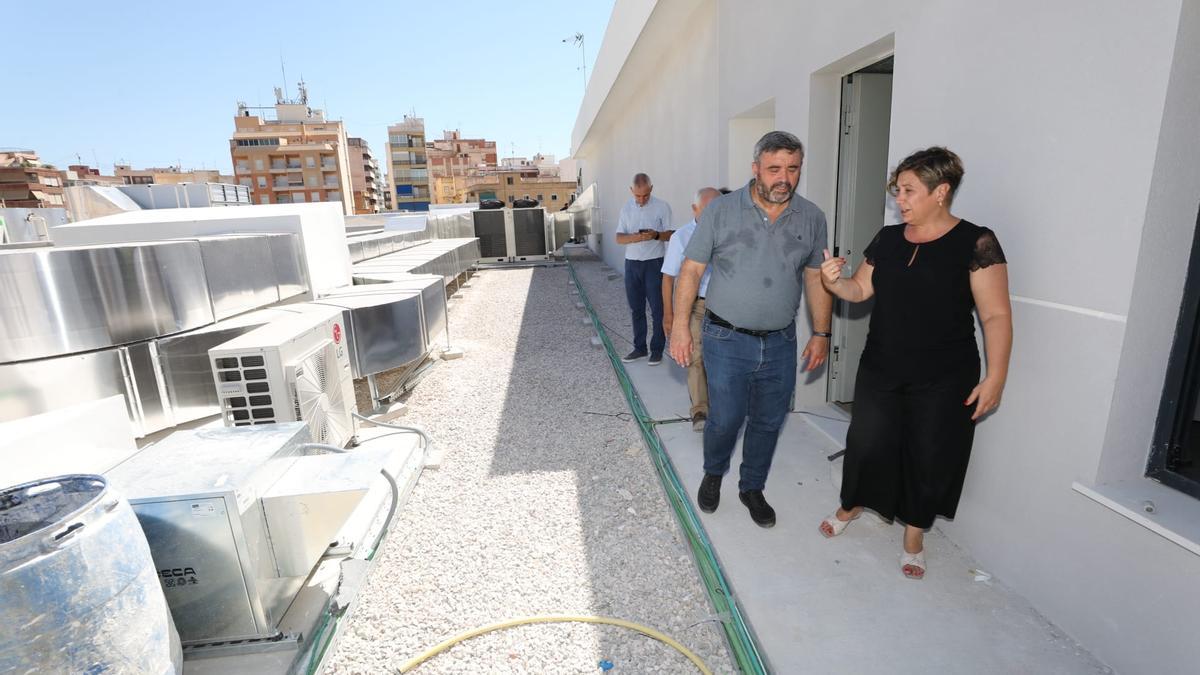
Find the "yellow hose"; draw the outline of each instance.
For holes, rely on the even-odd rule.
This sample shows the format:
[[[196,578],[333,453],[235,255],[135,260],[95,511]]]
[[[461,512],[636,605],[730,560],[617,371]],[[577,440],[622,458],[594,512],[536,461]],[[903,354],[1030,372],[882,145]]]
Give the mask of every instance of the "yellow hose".
[[[650,627],[620,619],[592,616],[552,615],[550,616],[533,616],[504,621],[472,629],[447,640],[431,648],[425,652],[405,662],[399,669],[400,673],[409,672],[427,660],[465,640],[494,631],[527,624],[573,622],[613,625],[633,630],[654,638],[674,648],[692,662],[703,675],[713,675],[711,671],[697,655],[669,636]]]

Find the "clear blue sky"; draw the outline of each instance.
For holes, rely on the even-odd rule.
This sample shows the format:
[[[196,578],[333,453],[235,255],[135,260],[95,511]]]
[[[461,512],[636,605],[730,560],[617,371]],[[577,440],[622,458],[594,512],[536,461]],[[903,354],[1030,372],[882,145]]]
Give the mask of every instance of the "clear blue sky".
[[[502,155],[529,156],[538,151],[565,157],[583,89],[580,48],[561,42],[578,31],[584,33],[589,78],[614,0],[545,0],[502,3],[467,0],[432,2],[361,0],[346,2],[145,2],[101,3],[67,0],[63,2],[19,2],[5,10],[10,48],[0,115],[0,147],[31,148],[60,169],[81,160],[110,174],[115,160],[141,167],[181,164],[186,168],[216,168],[232,173],[228,144],[239,99],[251,105],[273,105],[273,87],[281,85],[280,54],[286,64],[288,92],[294,97],[300,76],[307,82],[311,107],[326,108],[332,118],[345,120],[348,135],[365,137],[381,164],[387,125],[414,111],[425,119],[428,138],[440,137],[442,129],[460,128],[465,136],[497,140]]]

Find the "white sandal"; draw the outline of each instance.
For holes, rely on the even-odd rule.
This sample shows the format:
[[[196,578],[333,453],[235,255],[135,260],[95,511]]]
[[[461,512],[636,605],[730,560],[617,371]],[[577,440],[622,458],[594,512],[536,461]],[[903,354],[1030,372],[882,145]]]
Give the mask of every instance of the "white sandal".
[[[901,557],[901,571],[905,578],[915,580],[919,580],[923,579],[926,569],[926,563],[923,549],[922,551],[915,553],[909,553],[905,551]],[[911,573],[908,568],[913,568],[921,571],[918,573]]]
[[[840,520],[837,516],[836,510],[835,512],[823,520],[821,525],[828,524],[832,534],[827,534],[823,528],[819,527],[819,530],[825,538],[831,538],[840,535],[851,522],[861,516],[861,512],[857,515],[845,521]]]

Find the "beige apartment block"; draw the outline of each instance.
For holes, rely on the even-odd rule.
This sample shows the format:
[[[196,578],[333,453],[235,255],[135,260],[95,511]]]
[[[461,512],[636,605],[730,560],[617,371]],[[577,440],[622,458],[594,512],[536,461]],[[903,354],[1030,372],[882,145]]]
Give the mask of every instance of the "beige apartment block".
[[[354,214],[372,214],[384,210],[382,179],[377,161],[371,152],[368,144],[363,138],[352,137],[348,138],[349,150],[351,183],[353,194]]]
[[[235,176],[222,174],[219,170],[197,169],[184,170],[180,166],[158,167],[149,167],[142,169],[133,169],[130,165],[118,164],[114,166],[114,173],[121,183],[127,185],[201,183],[232,183],[236,182]]]
[[[302,82],[298,100],[286,100],[280,90],[276,88],[277,104],[267,108],[255,108],[239,103],[230,149],[237,183],[250,188],[252,202],[258,204],[339,201],[346,216],[354,213],[348,138],[341,120],[325,120],[324,111],[307,106],[307,93]]]
[[[432,198],[423,118],[405,115],[403,121],[388,127],[388,143],[384,146],[389,168],[389,190],[396,211],[428,211]]]
[[[576,182],[560,180],[557,176],[538,176],[536,166],[531,170],[526,168],[495,171],[467,189],[466,200],[473,202],[485,199],[497,199],[511,206],[516,199],[536,199],[542,207],[551,212],[561,210],[574,199],[577,188]]]

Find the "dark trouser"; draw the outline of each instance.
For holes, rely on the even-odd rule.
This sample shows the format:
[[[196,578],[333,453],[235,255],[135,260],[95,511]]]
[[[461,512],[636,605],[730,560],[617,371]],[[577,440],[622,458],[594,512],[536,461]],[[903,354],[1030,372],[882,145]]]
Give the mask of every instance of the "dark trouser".
[[[874,510],[888,520],[896,518],[909,525],[925,529],[931,527],[936,516],[954,517],[965,477],[974,435],[973,406],[963,404],[979,380],[980,371],[978,362],[939,373],[933,381],[913,383],[868,366],[863,362],[857,375],[851,424],[848,432],[840,504],[847,510],[859,506]]]
[[[662,323],[663,313],[663,301],[661,291],[661,271],[663,257],[647,260],[625,260],[625,286],[627,298],[631,311],[634,349],[645,352],[647,348],[646,340],[647,326],[645,308],[648,301],[652,317],[652,335],[649,352],[656,354],[662,354],[666,340]]]
[[[703,357],[708,379],[709,413],[704,432],[704,472],[721,476],[727,472],[740,428],[745,421],[739,491],[764,489],[776,446],[779,431],[785,421],[795,384],[797,359],[795,324],[764,337],[751,336],[714,324],[706,317],[703,323]]]

